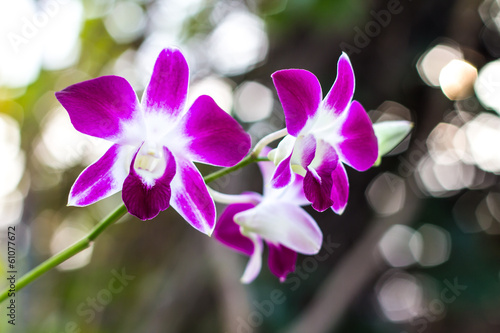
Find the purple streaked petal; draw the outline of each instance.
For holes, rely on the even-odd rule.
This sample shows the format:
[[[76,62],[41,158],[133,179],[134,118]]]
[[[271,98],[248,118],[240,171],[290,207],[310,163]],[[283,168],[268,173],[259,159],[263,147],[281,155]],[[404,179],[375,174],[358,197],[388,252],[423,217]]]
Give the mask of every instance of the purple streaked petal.
[[[79,131],[85,134],[123,144],[126,143],[137,143],[140,139],[140,133],[144,127],[139,104],[135,93],[131,86],[124,78],[116,76],[103,76],[97,78],[75,84],[68,87],[61,91],[55,93],[57,99],[67,111],[74,127]]]
[[[188,65],[181,51],[177,49],[169,48],[161,51],[156,61],[150,81],[145,91],[142,99],[142,103],[145,113],[162,113],[169,118],[177,118],[183,112],[187,94],[189,78],[189,70]]]
[[[344,138],[337,146],[338,152],[342,161],[359,171],[364,171],[373,166],[378,156],[378,146],[377,139],[374,132],[372,123],[364,109],[359,102],[353,101],[349,107],[348,111],[343,116],[343,122],[340,129],[340,136]]]
[[[244,272],[240,280],[242,283],[246,284],[250,283],[257,277],[261,270],[262,265],[262,261],[263,243],[261,238],[256,234],[250,233],[248,236],[252,241],[254,245],[254,250],[252,254]]]
[[[306,70],[296,69],[279,70],[271,75],[284,111],[286,124],[289,134],[297,136],[306,123],[307,119],[313,117],[317,111],[322,99],[322,92],[321,87],[315,75]]]
[[[98,201],[120,191],[124,181],[127,176],[127,170],[125,167],[126,153],[121,145],[115,144],[97,161],[85,169],[79,176],[72,187],[69,194],[68,205],[75,206],[85,206]]]
[[[239,225],[234,222],[234,215],[245,210],[252,209],[255,205],[247,203],[243,203],[239,204],[232,204],[226,207],[217,222],[213,233],[213,237],[225,245],[241,253],[251,256],[254,251],[254,244],[251,239],[241,234]]]
[[[315,159],[308,167],[306,175],[304,179],[304,192],[307,198],[311,203],[313,208],[321,212],[330,207],[333,203],[331,198],[332,186],[333,186],[332,173],[338,165],[338,156],[334,148],[324,141],[319,141]]]
[[[154,180],[154,185],[146,181],[137,172],[134,166],[137,154],[135,154],[130,167],[130,172],[123,184],[122,199],[129,213],[137,217],[142,220],[148,220],[157,216],[159,212],[168,208],[171,195],[171,191],[170,184],[176,172],[175,160],[173,156],[167,148],[163,146],[165,161],[165,169],[162,175],[158,178]]]
[[[308,135],[298,140],[297,139],[294,150],[299,157],[301,166],[305,168],[311,163],[315,156],[316,150],[316,138],[311,134]]]
[[[322,233],[313,218],[305,211],[301,208],[293,204],[279,200],[269,200],[256,206],[255,208],[237,213],[234,218],[235,222],[250,232],[258,234],[264,239],[275,244],[281,244],[296,252],[307,254],[314,254],[318,252],[321,246],[322,240]]]
[[[276,168],[271,181],[271,185],[276,188],[282,188],[286,186],[293,181],[294,177],[291,167],[291,160],[293,151],[288,157],[280,162]]]
[[[183,119],[182,128],[182,132],[187,136],[188,142],[187,148],[193,160],[199,162],[228,167],[237,164],[249,151],[251,147],[251,141],[250,137],[244,130],[237,121],[219,107],[211,97],[204,95],[196,99]]]
[[[268,259],[268,264],[271,272],[280,279],[280,282],[284,282],[288,274],[294,272],[297,258],[297,253],[291,250],[286,247],[279,244],[275,245],[269,242],[268,245],[269,250]]]
[[[176,174],[171,184],[172,193],[171,206],[189,223],[197,230],[208,235],[212,233],[215,223],[216,214],[214,202],[209,193],[202,177],[195,165],[190,161],[176,156],[177,167]]]
[[[353,69],[349,59],[346,53],[342,53],[338,61],[337,70],[337,77],[331,89],[325,98],[324,103],[325,108],[333,111],[335,114],[340,115],[344,111],[351,101],[354,93],[355,85],[355,79]]]
[[[347,204],[349,191],[349,187],[348,178],[345,169],[340,161],[335,169],[331,174],[333,185],[331,193],[331,198],[333,202],[332,207],[335,213],[341,215],[344,211]]]

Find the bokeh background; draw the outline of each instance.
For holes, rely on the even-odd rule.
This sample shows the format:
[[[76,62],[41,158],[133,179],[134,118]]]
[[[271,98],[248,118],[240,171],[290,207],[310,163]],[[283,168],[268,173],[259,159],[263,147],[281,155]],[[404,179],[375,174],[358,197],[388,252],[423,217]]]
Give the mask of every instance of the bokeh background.
[[[97,222],[120,203],[120,194],[85,208],[66,207],[68,191],[78,174],[106,150],[107,143],[77,133],[53,92],[87,79],[110,74],[124,76],[141,95],[160,49],[177,45],[186,56],[191,70],[190,100],[201,94],[212,95],[223,109],[233,114],[256,140],[284,126],[284,117],[269,75],[281,68],[305,68],[317,75],[326,93],[336,76],[336,62],[342,51],[349,53],[356,73],[356,98],[365,106],[374,122],[402,119],[414,121],[413,133],[376,167],[364,173],[348,170],[351,186],[349,203],[342,217],[330,211],[321,214],[307,208],[324,231],[325,245],[317,257],[298,256],[297,271],[281,284],[264,265],[261,275],[249,286],[238,282],[248,260],[194,230],[170,208],[151,221],[143,222],[129,216],[107,230],[92,247],[43,276],[16,295],[17,312],[16,327],[7,324],[6,303],[1,305],[0,332],[84,333],[173,332],[409,332],[500,332],[500,117],[500,1],[496,0],[135,0],[110,1],[102,0],[5,0],[0,2],[0,240],[0,287],[6,287],[7,226],[15,226],[18,276],[83,236]],[[213,183],[214,188],[227,193],[261,189],[261,180],[255,165]],[[215,170],[201,165],[203,174]]]

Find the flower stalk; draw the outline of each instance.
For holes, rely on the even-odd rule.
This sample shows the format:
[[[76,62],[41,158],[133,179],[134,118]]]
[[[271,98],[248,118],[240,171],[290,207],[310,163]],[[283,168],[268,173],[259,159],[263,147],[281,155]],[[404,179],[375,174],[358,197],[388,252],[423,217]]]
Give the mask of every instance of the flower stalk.
[[[16,281],[16,291],[19,291],[37,278],[49,270],[60,264],[89,247],[96,238],[108,227],[117,221],[127,213],[126,207],[122,204],[118,207],[98,224],[83,238],[64,250],[55,255],[36,267]],[[4,301],[7,297],[9,293],[9,289],[5,289],[0,295],[0,302]]]
[[[92,243],[102,232],[121,218],[126,215],[127,209],[123,203],[100,222],[85,236],[80,240],[42,263],[24,275],[16,281],[16,292],[20,290],[51,269],[55,267],[89,247]],[[206,184],[252,163],[260,161],[268,161],[268,158],[256,157],[251,153],[233,167],[223,168],[208,175],[203,178]],[[7,288],[0,295],[0,302],[3,302],[8,296],[11,289]]]

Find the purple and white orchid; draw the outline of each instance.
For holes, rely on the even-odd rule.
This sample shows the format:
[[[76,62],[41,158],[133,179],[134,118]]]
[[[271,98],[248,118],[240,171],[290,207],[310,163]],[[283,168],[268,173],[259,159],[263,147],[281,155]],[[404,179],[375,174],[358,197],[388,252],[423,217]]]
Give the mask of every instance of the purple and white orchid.
[[[215,227],[213,236],[222,243],[231,248],[250,257],[249,261],[241,280],[244,284],[252,282],[260,272],[262,264],[263,240],[267,245],[269,250],[268,263],[271,272],[283,282],[288,274],[294,271],[297,257],[297,252],[310,255],[318,253],[322,243],[322,232],[312,217],[304,210],[300,206],[309,204],[304,195],[301,175],[297,176],[288,186],[278,189],[264,185],[263,195],[252,192],[247,192],[241,195],[226,195],[218,193],[214,197],[220,196],[224,202],[236,202],[229,205],[221,215]],[[259,166],[263,176],[264,184],[268,184],[275,167],[272,162],[258,162]],[[228,196],[231,200],[225,200]]]
[[[354,72],[348,57],[344,52],[338,60],[337,77],[330,91],[323,100],[321,87],[315,75],[308,71],[299,69],[280,70],[274,73],[272,78],[284,110],[288,134],[268,157],[278,165],[271,181],[274,187],[281,188],[293,181],[294,173],[304,176],[304,190],[307,198],[316,210],[323,211],[330,207],[340,215],[347,205],[349,187],[347,175],[343,163],[348,165],[359,171],[365,171],[374,164],[378,156],[378,147],[372,124],[366,112],[359,102],[352,100],[355,86]]]
[[[216,220],[215,206],[202,177],[193,162],[199,162],[221,166],[233,166],[247,154],[251,145],[250,137],[236,121],[219,107],[210,96],[200,96],[188,110],[185,106],[189,79],[189,69],[183,54],[178,49],[164,49],[159,55],[154,67],[151,79],[140,102],[131,86],[124,78],[116,76],[104,76],[72,85],[56,93],[57,98],[67,111],[75,128],[82,133],[112,141],[113,145],[101,158],[82,172],[70,191],[68,205],[85,206],[107,197],[121,190],[123,202],[130,213],[143,220],[151,219],[170,205],[194,227],[203,233],[211,234]]]

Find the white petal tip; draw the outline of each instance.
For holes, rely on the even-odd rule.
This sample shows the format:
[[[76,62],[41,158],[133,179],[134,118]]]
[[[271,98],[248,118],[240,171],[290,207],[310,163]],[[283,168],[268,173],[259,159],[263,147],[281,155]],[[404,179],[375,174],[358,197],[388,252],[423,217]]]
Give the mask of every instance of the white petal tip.
[[[240,278],[240,283],[245,284],[249,284],[253,281],[248,279],[247,279],[243,277]]]

